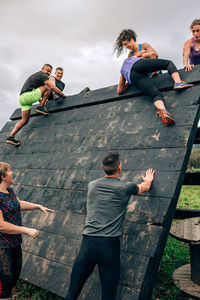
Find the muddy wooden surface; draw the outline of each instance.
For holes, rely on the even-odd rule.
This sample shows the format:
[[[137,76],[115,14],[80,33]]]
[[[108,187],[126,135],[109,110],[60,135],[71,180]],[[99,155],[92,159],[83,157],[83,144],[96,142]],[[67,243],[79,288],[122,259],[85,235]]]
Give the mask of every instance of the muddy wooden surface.
[[[155,181],[150,191],[140,196],[131,197],[124,225],[121,241],[121,277],[117,296],[117,300],[150,300],[157,273],[175,210],[178,197],[180,192],[193,142],[195,138],[200,111],[199,106],[200,86],[198,81],[200,68],[196,67],[190,72],[181,71],[184,79],[195,83],[195,87],[179,92],[172,90],[173,83],[167,74],[160,75],[154,80],[156,84],[163,92],[166,105],[176,122],[174,126],[168,127],[157,117],[151,99],[134,88],[130,88],[124,95],[118,96],[116,92],[116,86],[101,89],[72,96],[49,103],[49,109],[52,113],[48,116],[37,115],[33,105],[31,121],[15,136],[23,142],[18,148],[4,144],[7,136],[20,117],[20,108],[12,114],[12,121],[6,123],[0,134],[0,161],[6,161],[10,163],[15,174],[15,181],[13,188],[20,199],[42,204],[55,209],[55,213],[47,217],[38,211],[23,213],[23,223],[28,226],[37,228],[41,231],[38,239],[34,240],[29,237],[24,237],[23,246],[23,268],[21,277],[58,295],[65,296],[68,288],[71,269],[81,241],[81,233],[85,222],[87,189],[88,182],[104,175],[101,166],[104,153],[111,150],[119,152],[123,165],[122,180],[133,181],[140,184],[147,168],[155,169]],[[80,297],[81,300],[99,300],[101,292],[97,269],[87,282]]]

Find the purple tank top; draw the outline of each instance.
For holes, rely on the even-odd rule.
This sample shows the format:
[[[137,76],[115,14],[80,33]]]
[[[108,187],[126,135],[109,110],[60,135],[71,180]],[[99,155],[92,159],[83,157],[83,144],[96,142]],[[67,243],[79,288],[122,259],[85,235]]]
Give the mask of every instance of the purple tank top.
[[[192,40],[193,46],[190,51],[189,60],[190,64],[192,64],[196,65],[200,64],[200,51],[196,51],[195,48],[195,42],[193,37]]]
[[[143,57],[132,57],[125,59],[122,66],[121,71],[121,73],[126,80],[127,82],[128,80],[129,84],[132,84],[130,78],[131,71],[132,67],[138,60],[143,59]]]

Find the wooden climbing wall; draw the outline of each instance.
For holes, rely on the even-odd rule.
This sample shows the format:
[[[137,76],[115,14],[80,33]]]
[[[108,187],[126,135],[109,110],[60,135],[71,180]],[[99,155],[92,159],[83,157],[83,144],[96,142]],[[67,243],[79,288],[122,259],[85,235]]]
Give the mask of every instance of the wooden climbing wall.
[[[22,142],[21,146],[17,148],[5,144],[6,137],[20,117],[20,108],[15,111],[0,133],[0,160],[10,163],[15,174],[15,181],[13,188],[20,199],[42,204],[56,210],[47,217],[38,211],[27,212],[23,214],[23,224],[41,230],[38,238],[34,240],[27,236],[23,236],[23,267],[21,278],[61,296],[65,297],[69,284],[71,269],[81,241],[81,233],[85,222],[87,186],[88,182],[104,175],[101,166],[104,153],[111,150],[119,152],[123,163],[122,179],[140,183],[146,169],[152,168],[156,171],[154,183],[150,191],[140,196],[135,196],[131,199],[124,225],[121,243],[121,277],[117,296],[117,300],[146,300],[150,299],[177,202],[197,128],[200,112],[199,108],[200,84],[200,68],[196,67],[192,72],[179,71],[186,81],[194,82],[196,86],[190,89],[179,92],[172,90],[173,84],[168,74],[163,74],[153,80],[164,93],[166,106],[172,114],[177,124],[171,127],[166,127],[156,115],[154,107],[150,98],[141,94],[136,88],[130,88],[124,95],[118,96],[116,92],[116,86],[85,92],[49,103],[49,109],[51,113],[48,117],[35,114],[35,105],[32,109],[32,117],[28,125],[23,128],[17,136]],[[80,296],[80,300],[100,300],[101,292],[97,269],[87,282]]]

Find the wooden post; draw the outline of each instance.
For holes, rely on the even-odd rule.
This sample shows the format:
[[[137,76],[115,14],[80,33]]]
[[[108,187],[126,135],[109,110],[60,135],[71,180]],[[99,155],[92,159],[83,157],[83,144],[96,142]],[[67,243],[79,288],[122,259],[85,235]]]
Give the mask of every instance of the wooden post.
[[[191,243],[189,244],[190,248],[190,252],[191,270],[191,278],[193,282],[199,285],[200,285],[200,244],[193,244]]]

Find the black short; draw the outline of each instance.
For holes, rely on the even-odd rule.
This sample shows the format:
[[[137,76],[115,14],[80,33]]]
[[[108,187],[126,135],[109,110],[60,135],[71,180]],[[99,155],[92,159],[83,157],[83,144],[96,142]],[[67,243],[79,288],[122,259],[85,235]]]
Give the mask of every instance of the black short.
[[[4,248],[0,249],[0,299],[9,298],[11,295],[13,287],[15,286],[20,274],[22,265],[22,255],[21,246],[17,246],[19,247],[11,248]]]

